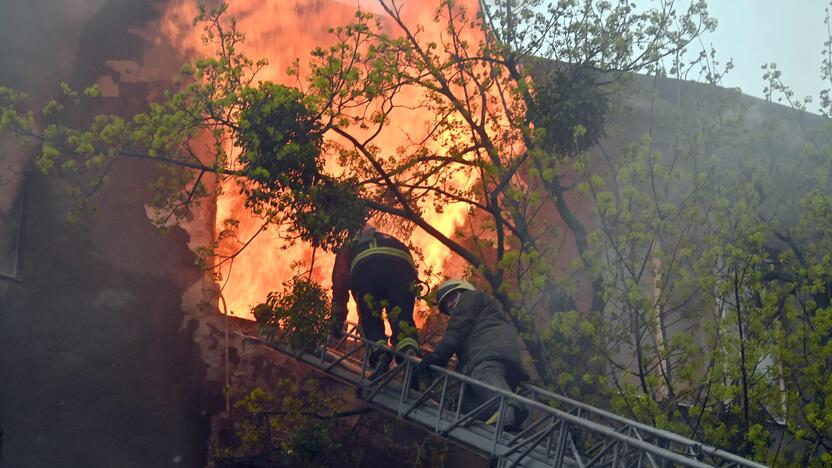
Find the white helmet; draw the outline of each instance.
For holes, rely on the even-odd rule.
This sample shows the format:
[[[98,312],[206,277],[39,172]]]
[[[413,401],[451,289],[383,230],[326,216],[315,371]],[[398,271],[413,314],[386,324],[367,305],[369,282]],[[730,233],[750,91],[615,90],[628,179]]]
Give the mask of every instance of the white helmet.
[[[451,312],[447,310],[443,301],[448,297],[451,292],[458,290],[469,290],[473,291],[477,289],[470,283],[466,281],[458,279],[450,279],[439,285],[436,296],[437,304],[440,312],[447,315]]]

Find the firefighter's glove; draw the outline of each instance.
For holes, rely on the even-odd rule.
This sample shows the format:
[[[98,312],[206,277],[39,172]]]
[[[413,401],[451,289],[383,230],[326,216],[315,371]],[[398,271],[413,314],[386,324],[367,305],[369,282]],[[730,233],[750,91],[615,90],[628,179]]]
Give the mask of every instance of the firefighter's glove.
[[[338,321],[334,321],[330,327],[330,336],[335,339],[341,339],[344,335],[344,322]]]
[[[439,365],[438,360],[435,354],[431,353],[423,358],[419,364],[419,373],[423,375],[429,375],[431,371],[430,370],[430,365]]]
[[[441,346],[433,352],[424,357],[419,364],[419,370],[421,374],[428,375],[430,374],[430,366],[435,365],[441,367],[445,367],[447,364],[450,357],[451,353],[444,349]]]

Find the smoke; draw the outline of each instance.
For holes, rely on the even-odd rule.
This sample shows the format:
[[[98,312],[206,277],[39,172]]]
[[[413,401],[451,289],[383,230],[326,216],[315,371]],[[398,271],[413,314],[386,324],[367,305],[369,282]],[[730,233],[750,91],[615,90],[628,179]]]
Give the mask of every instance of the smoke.
[[[0,18],[0,84],[13,86],[22,88],[35,98],[52,93],[46,90],[54,89],[55,79],[66,78],[73,72],[81,36],[89,20],[100,12],[107,0],[42,0],[38,1],[16,0],[4,0],[3,12]]]
[[[89,20],[100,12],[107,0],[4,0],[0,22],[0,85],[14,88],[27,93],[30,98],[28,102],[33,106],[40,106],[52,99],[58,90],[57,83],[72,76],[82,34]],[[0,140],[0,219],[5,221],[10,214],[21,188],[31,155],[17,144],[4,138]]]
[[[0,86],[13,88],[26,93],[29,97],[27,105],[38,108],[42,106],[56,95],[59,81],[68,80],[73,75],[82,35],[89,19],[98,14],[104,6],[106,0],[4,0],[0,21]],[[0,273],[12,276],[16,275],[17,240],[20,229],[22,194],[27,171],[31,168],[32,153],[10,138],[0,135],[0,264]]]

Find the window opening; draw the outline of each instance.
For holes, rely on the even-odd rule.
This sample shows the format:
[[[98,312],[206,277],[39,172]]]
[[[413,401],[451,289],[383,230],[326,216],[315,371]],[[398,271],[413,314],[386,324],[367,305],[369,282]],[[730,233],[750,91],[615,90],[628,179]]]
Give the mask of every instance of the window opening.
[[[0,181],[0,278],[17,281],[21,281],[20,270],[20,248],[23,218],[23,204],[25,181],[12,179],[4,184]]]

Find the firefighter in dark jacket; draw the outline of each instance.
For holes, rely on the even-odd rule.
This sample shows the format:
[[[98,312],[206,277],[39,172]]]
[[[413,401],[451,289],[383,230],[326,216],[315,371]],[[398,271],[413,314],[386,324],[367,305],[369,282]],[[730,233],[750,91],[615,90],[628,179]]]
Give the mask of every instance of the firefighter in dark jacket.
[[[364,338],[381,346],[387,346],[388,340],[380,311],[385,308],[392,333],[391,344],[397,350],[406,354],[418,355],[419,344],[413,316],[417,273],[414,262],[406,245],[393,237],[379,232],[368,226],[359,238],[343,246],[336,255],[332,278],[333,286],[333,321],[331,334],[339,338],[343,332],[350,290],[356,303],[361,331]],[[373,371],[372,378],[388,370],[392,359],[391,354],[376,349],[370,356],[369,364]]]
[[[454,353],[458,356],[457,371],[489,385],[511,392],[521,382],[531,378],[522,363],[519,335],[503,308],[492,296],[478,291],[468,282],[455,279],[444,282],[437,290],[437,302],[440,312],[450,316],[445,333],[440,343],[433,352],[422,359],[420,366],[421,373],[428,373],[431,365],[445,367]],[[513,401],[508,401],[503,422],[505,430],[517,431],[528,412]],[[471,386],[475,399],[464,402],[467,411],[477,407],[493,396],[494,392]],[[497,412],[487,422],[491,424],[496,423]]]

